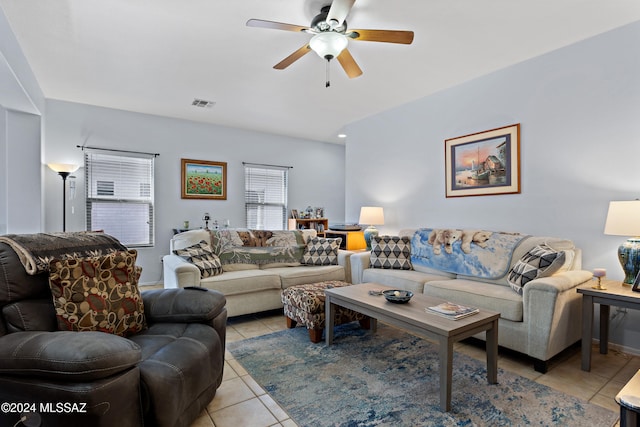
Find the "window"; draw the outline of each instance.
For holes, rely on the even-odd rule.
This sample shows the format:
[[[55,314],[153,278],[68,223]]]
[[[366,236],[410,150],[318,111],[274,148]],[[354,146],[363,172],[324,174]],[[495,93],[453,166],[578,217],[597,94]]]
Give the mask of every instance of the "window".
[[[251,164],[246,163],[245,168],[245,200],[247,228],[256,229],[281,230],[286,229],[288,185],[288,167]]]
[[[127,247],[135,247],[154,246],[154,155],[112,151],[108,150],[101,152],[85,149],[86,215],[87,230],[102,230],[116,238]]]

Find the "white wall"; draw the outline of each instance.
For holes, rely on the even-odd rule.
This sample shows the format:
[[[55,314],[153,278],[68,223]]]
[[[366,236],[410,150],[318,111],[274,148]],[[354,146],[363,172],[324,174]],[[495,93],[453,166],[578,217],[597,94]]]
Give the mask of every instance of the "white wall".
[[[611,279],[622,280],[623,274],[616,256],[617,247],[625,237],[604,235],[603,230],[609,201],[640,198],[640,181],[637,176],[640,142],[640,51],[632,47],[640,45],[640,21],[627,26],[491,74],[349,125],[346,158],[346,221],[357,221],[360,205],[379,205],[384,207],[386,224],[377,228],[389,235],[404,227],[475,227],[571,238],[584,252],[583,263],[584,269],[607,268]],[[514,124],[521,123],[521,194],[496,196],[445,198],[444,139]],[[631,310],[620,324],[616,321],[611,329],[611,340],[619,344],[640,349],[639,313]]]
[[[60,101],[47,100],[44,128],[44,156],[46,164],[55,162],[83,164],[83,153],[77,145],[158,153],[155,170],[156,224],[156,245],[152,249],[139,249],[139,263],[143,268],[142,283],[162,282],[160,257],[167,253],[173,227],[182,227],[183,220],[189,220],[191,227],[203,226],[202,216],[206,212],[219,221],[230,218],[232,228],[245,226],[244,199],[244,171],[242,162],[248,162],[292,166],[290,173],[289,205],[290,209],[301,209],[309,206],[325,206],[325,214],[332,222],[343,222],[345,209],[344,184],[344,146],[297,139],[198,123]],[[194,200],[182,200],[180,194],[180,158],[227,162],[228,197],[226,201]],[[62,225],[61,179],[47,168],[45,172],[45,231],[60,230]],[[77,187],[76,198],[67,202],[67,231],[84,230],[84,168],[74,173]]]
[[[40,116],[0,108],[0,201],[0,234],[34,233],[41,231],[42,221],[41,198],[40,123]]]

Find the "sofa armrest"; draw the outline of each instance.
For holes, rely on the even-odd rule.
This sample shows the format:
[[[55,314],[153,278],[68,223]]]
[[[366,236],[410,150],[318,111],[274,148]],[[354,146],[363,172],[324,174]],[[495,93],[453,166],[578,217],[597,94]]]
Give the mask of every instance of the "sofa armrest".
[[[172,289],[162,289],[143,291],[142,296],[145,309],[145,317],[149,323],[194,323],[198,322],[207,323],[217,317],[225,310],[226,300],[225,296],[220,292],[199,287]]]
[[[547,277],[539,278],[528,282],[524,288],[525,299],[526,301],[526,294],[533,291],[544,292],[550,292],[555,294],[567,291],[571,291],[578,286],[592,279],[592,273],[584,270],[572,270]]]
[[[351,269],[350,258],[353,252],[347,250],[343,250],[339,249],[338,252],[338,264],[344,267],[345,275],[345,281],[351,283]]]
[[[191,286],[199,286],[200,284],[201,276],[199,268],[176,255],[171,254],[163,257],[164,288],[177,288]]]
[[[581,296],[575,288],[592,280],[592,272],[580,270],[572,270],[548,277],[533,280],[525,285],[523,295],[523,316],[528,329],[527,336],[527,354],[540,360],[547,360],[581,338]]]
[[[98,332],[57,331],[53,332],[37,331],[11,333],[0,337],[0,374],[8,374],[33,378],[60,379],[77,382],[90,381],[111,376],[137,365],[141,359],[141,348],[131,340],[116,335]]]
[[[363,283],[363,278],[362,278],[364,270],[368,269],[370,264],[370,251],[361,252],[353,253],[350,258],[351,270],[351,275],[352,283],[355,284]]]

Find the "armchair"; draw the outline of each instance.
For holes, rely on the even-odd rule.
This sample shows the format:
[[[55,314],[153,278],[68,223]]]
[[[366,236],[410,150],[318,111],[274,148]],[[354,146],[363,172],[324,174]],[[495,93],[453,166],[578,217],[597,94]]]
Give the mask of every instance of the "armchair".
[[[10,403],[9,411],[0,411],[0,425],[13,426],[27,411],[42,419],[42,425],[87,426],[189,426],[211,400],[222,380],[227,316],[224,296],[220,293],[199,288],[142,291],[142,295],[148,328],[128,338],[101,332],[75,332],[58,330],[54,307],[46,273],[27,275],[13,248],[0,242],[0,402]]]

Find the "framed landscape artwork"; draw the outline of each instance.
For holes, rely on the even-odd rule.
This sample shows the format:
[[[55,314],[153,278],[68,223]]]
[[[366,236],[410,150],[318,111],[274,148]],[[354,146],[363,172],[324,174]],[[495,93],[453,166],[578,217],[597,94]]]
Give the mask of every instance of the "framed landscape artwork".
[[[491,195],[520,193],[520,123],[508,126],[445,140],[446,197],[457,197]]]
[[[184,199],[208,199],[227,200],[227,163],[210,161],[186,159],[181,159],[181,197]]]

